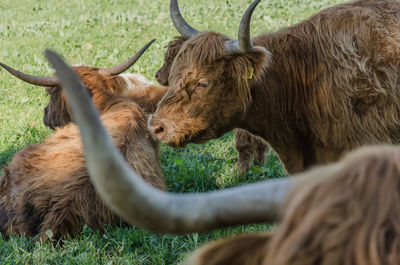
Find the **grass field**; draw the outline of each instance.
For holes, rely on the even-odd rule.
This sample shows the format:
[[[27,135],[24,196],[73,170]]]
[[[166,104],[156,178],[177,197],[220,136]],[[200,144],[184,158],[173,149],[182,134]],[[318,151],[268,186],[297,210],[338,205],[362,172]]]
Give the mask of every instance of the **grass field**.
[[[26,72],[38,75],[49,75],[53,73],[43,56],[43,48],[50,47],[59,52],[72,64],[82,64],[103,67],[112,65],[126,59],[153,38],[158,39],[131,70],[143,74],[154,81],[153,75],[162,64],[164,48],[176,33],[170,21],[167,0],[108,0],[71,0],[67,1],[13,0],[0,0],[0,61]],[[232,234],[270,229],[269,225],[253,225],[225,229],[199,235],[195,234],[183,236],[155,235],[136,228],[108,228],[103,236],[86,228],[78,238],[64,240],[61,244],[44,244],[21,236],[5,241],[0,238],[0,264],[176,264],[184,258],[187,253],[205,242]],[[189,145],[186,149],[178,150],[162,146],[162,163],[169,190],[179,192],[213,190],[285,175],[274,153],[268,154],[268,162],[262,167],[253,167],[246,178],[240,178],[234,168],[237,157],[231,132],[220,139],[201,145]],[[44,89],[26,84],[14,78],[4,71],[0,71],[0,167],[3,168],[16,152],[31,143],[41,142],[51,131],[42,124],[43,109],[47,100]],[[181,9],[190,24],[201,30],[212,29],[236,38],[237,27],[242,13],[251,1],[180,0]],[[295,23],[326,7],[337,3],[341,0],[265,0],[260,3],[252,18],[252,35],[275,30]]]

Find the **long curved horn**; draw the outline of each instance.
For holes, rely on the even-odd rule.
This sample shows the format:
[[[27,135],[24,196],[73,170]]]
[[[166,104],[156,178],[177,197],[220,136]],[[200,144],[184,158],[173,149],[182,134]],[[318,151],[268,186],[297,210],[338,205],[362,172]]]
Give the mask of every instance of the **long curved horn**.
[[[175,194],[162,191],[155,188],[148,184],[127,165],[122,156],[110,139],[101,123],[98,115],[87,91],[83,86],[75,72],[70,69],[56,53],[46,49],[46,57],[56,70],[67,96],[68,101],[71,107],[74,121],[79,125],[84,147],[86,160],[91,180],[97,191],[106,203],[118,214],[131,223],[154,232],[182,234],[187,233],[208,231],[219,227],[258,222],[269,222],[279,220],[281,205],[292,187],[300,181],[301,177],[280,179],[213,192],[188,194]]]
[[[43,77],[30,75],[16,70],[11,67],[4,64],[0,62],[0,66],[1,66],[10,73],[16,77],[26,82],[34,85],[50,87],[57,86],[59,85],[59,81],[57,77],[55,75],[47,77]]]
[[[244,14],[242,18],[239,26],[238,35],[239,48],[244,51],[249,51],[253,50],[253,46],[250,35],[250,27],[251,17],[256,6],[259,4],[260,0],[255,0],[247,9]]]
[[[140,50],[134,55],[127,60],[120,64],[112,67],[107,68],[103,68],[99,70],[100,73],[106,75],[116,75],[120,74],[124,72],[132,66],[141,56],[147,49],[155,40],[156,39],[154,39],[149,42]]]
[[[255,8],[259,4],[260,0],[255,0],[247,9],[242,17],[239,27],[238,32],[238,40],[231,40],[226,42],[225,45],[228,51],[233,53],[238,52],[248,52],[253,50],[254,48],[251,40],[250,33],[250,27],[251,17]]]
[[[200,32],[199,31],[190,26],[184,19],[181,13],[180,12],[177,0],[171,0],[170,3],[170,16],[172,21],[174,25],[177,30],[183,37],[190,38],[198,34]]]

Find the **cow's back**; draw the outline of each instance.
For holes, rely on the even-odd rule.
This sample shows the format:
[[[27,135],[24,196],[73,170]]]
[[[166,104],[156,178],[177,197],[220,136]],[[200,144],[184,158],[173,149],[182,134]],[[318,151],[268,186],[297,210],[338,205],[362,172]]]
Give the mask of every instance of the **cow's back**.
[[[381,1],[354,1],[329,8],[298,24],[274,33],[254,38],[254,43],[265,47],[272,52],[272,62],[267,74],[265,83],[270,86],[268,98],[272,98],[271,111],[280,111],[279,116],[294,117],[290,122],[296,121],[292,128],[299,130],[305,135],[310,135],[312,142],[317,142],[326,147],[332,146],[339,150],[348,150],[363,144],[383,143],[400,143],[400,1]]]

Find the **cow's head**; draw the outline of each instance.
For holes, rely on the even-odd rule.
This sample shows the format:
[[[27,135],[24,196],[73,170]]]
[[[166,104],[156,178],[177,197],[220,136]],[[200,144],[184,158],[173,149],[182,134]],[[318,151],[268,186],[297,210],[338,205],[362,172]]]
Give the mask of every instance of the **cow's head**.
[[[122,93],[122,91],[126,86],[126,82],[123,80],[129,80],[132,76],[127,76],[124,78],[119,78],[118,75],[124,72],[131,67],[151,44],[155,40],[153,40],[145,45],[141,50],[124,62],[115,66],[107,68],[102,68],[83,66],[74,66],[73,68],[78,74],[89,91],[95,102],[96,107],[101,111],[102,109],[102,105],[106,105],[109,93]],[[70,109],[69,109],[64,92],[61,88],[59,80],[55,75],[47,77],[42,77],[25,74],[10,67],[0,62],[1,66],[18,78],[30,84],[46,87],[46,91],[50,99],[48,104],[44,109],[43,121],[45,125],[53,129],[57,127],[62,127],[72,121]]]
[[[177,36],[173,41],[169,42],[164,58],[164,62],[161,68],[156,72],[155,77],[160,84],[164,86],[168,86],[168,79],[170,72],[171,66],[174,60],[183,44],[188,38],[181,36]]]
[[[269,60],[269,53],[265,48],[253,46],[250,36],[250,21],[251,15],[259,0],[252,3],[243,16],[239,29],[238,40],[231,40],[223,34],[212,32],[199,32],[188,25],[180,15],[176,0],[171,0],[171,16],[176,28],[187,40],[180,49],[172,63],[168,80],[169,90],[159,105],[156,112],[149,121],[149,128],[153,136],[162,142],[175,146],[183,146],[189,142],[199,143],[218,137],[234,128],[238,121],[242,119],[251,102],[251,84],[259,78],[260,74],[267,65]]]

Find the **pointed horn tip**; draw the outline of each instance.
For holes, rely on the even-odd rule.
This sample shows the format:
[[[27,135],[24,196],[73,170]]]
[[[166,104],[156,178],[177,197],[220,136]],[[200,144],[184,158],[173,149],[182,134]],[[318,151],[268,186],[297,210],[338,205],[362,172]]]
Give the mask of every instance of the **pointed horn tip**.
[[[256,0],[252,2],[243,15],[239,25],[238,34],[238,42],[239,50],[244,51],[250,51],[254,49],[250,36],[250,24],[252,15],[254,10],[261,0]]]
[[[252,2],[245,12],[244,17],[242,18],[246,17],[246,13],[247,15],[250,11],[250,15],[251,14],[260,2],[262,0],[254,0],[256,1]]]
[[[3,68],[0,68],[0,70],[4,68],[4,69],[13,75],[17,75],[15,74],[19,72],[15,69],[5,64],[0,62],[0,66]]]
[[[111,67],[99,69],[99,73],[106,75],[118,75],[124,72],[130,68],[144,53],[151,45],[156,39],[153,39],[147,43],[135,54],[127,60],[117,65]]]
[[[0,68],[0,70],[3,68],[6,70],[8,71],[12,69],[11,67],[1,62],[0,61],[0,65],[2,68]]]
[[[153,39],[147,43],[144,47],[146,49],[153,44],[156,40],[157,39]]]
[[[170,3],[170,17],[176,30],[183,36],[187,38],[191,38],[199,33],[199,31],[188,24],[183,17],[180,11],[179,6],[177,0],[171,0]]]
[[[254,5],[258,5],[259,4],[261,0],[256,0],[251,4]]]

